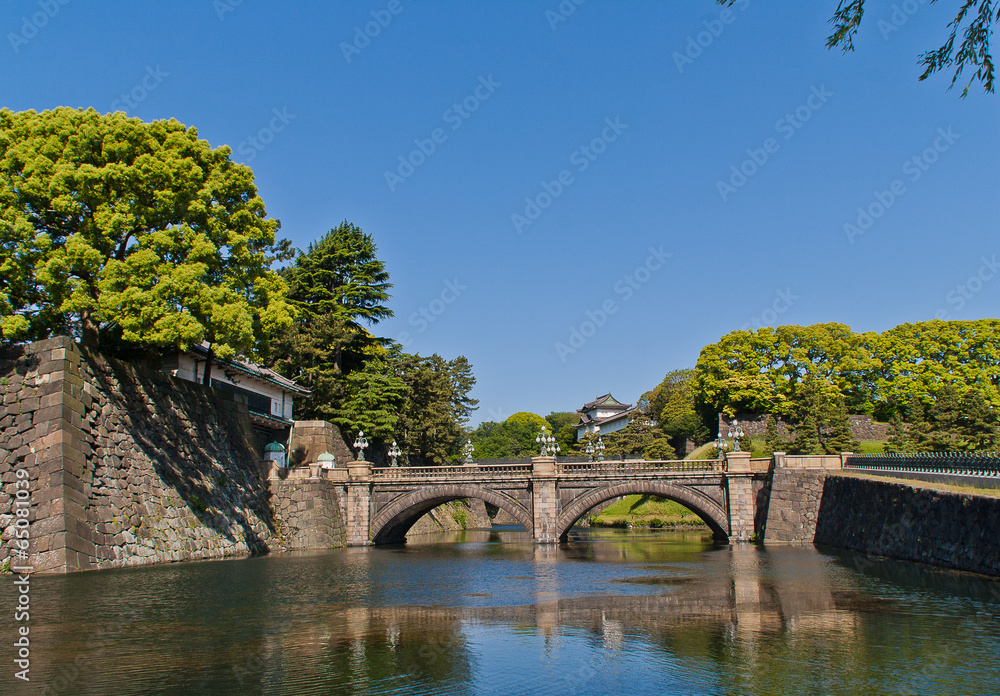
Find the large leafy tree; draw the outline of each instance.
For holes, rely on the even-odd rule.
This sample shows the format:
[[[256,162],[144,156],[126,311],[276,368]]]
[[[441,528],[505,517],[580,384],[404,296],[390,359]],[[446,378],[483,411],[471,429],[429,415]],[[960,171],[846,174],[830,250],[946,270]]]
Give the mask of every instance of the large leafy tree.
[[[974,72],[960,94],[964,98],[973,82],[980,82],[986,92],[994,92],[994,66],[991,52],[990,41],[993,25],[1000,23],[1000,4],[992,0],[958,0],[956,14],[947,26],[949,33],[947,38],[939,48],[922,53],[918,59],[923,68],[923,72],[918,79],[923,80],[942,70],[953,70],[951,86],[955,84],[966,68]],[[827,48],[839,47],[845,52],[854,51],[854,39],[862,21],[865,9],[865,0],[840,0],[831,21],[835,28],[827,39]],[[716,0],[723,5],[731,5],[737,0]],[[939,0],[930,0],[931,5]],[[961,38],[956,46],[961,32]]]
[[[285,300],[286,283],[268,266],[284,247],[274,241],[279,222],[268,217],[249,168],[231,161],[229,147],[211,148],[193,129],[171,119],[146,123],[119,113],[103,115],[92,109],[59,108],[44,112],[0,110],[0,337],[5,342],[36,339],[67,332],[88,345],[119,341],[163,347],[183,347],[206,340],[219,356],[260,353],[264,339],[292,322],[293,310]]]
[[[842,323],[766,328],[753,332],[735,331],[703,349],[696,365],[696,400],[706,420],[720,412],[746,411],[791,416],[798,386],[808,375],[824,382],[841,394],[850,413],[870,413],[881,419],[889,420],[898,408],[917,399],[930,408],[938,391],[946,384],[975,388],[992,408],[1000,407],[1000,320],[987,319],[972,321],[932,321],[901,325],[883,333],[854,333]]]
[[[855,412],[870,412],[877,397],[875,390],[881,364],[876,353],[880,336],[872,333],[856,334],[843,324],[830,323],[805,326],[766,327],[755,331],[735,331],[703,349],[696,365],[696,400],[706,420],[721,412],[744,411],[790,415],[793,407],[795,390],[799,382],[808,375],[830,383],[846,398],[848,408]]]
[[[658,422],[660,428],[667,437],[680,444],[689,438],[699,445],[711,438],[711,432],[697,411],[695,395],[697,383],[695,369],[681,369],[669,372],[658,386],[641,398],[649,403],[649,411]]]

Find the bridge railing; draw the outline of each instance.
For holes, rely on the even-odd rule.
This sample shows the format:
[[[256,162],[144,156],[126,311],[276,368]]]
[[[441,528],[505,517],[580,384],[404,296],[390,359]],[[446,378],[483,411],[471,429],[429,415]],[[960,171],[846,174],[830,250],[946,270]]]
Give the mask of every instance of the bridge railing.
[[[671,460],[657,461],[635,460],[612,460],[600,462],[558,463],[558,470],[563,473],[620,473],[659,472],[666,473],[689,472],[722,472],[723,460]]]
[[[1000,477],[1000,454],[996,453],[886,453],[884,454],[861,454],[848,456],[844,468],[859,470],[884,471]]]
[[[463,476],[474,476],[495,478],[510,477],[530,477],[532,470],[532,464],[522,464],[490,465],[474,465],[419,467],[385,467],[372,469],[372,478],[378,480],[427,479],[451,479]]]
[[[770,470],[774,458],[768,457],[766,458],[750,458],[750,465],[752,473],[766,473]]]

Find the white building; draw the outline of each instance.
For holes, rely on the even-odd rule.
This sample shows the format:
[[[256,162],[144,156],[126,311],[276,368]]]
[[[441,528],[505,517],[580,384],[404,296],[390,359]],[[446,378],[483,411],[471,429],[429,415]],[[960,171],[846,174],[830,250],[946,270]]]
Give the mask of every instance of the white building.
[[[632,405],[619,402],[609,393],[586,404],[576,412],[580,414],[580,421],[577,425],[577,440],[581,439],[589,433],[595,432],[595,428],[599,429],[600,434],[606,434],[625,428],[628,424],[630,414],[632,410]]]
[[[235,400],[247,405],[251,419],[261,441],[261,449],[269,442],[282,442],[287,444],[288,431],[293,421],[294,398],[308,396],[309,390],[267,368],[239,359],[220,359],[216,357],[212,362],[210,376],[211,386],[216,389],[231,394]],[[163,359],[163,369],[174,377],[198,383],[204,383],[204,375],[208,357],[208,344],[202,344]]]

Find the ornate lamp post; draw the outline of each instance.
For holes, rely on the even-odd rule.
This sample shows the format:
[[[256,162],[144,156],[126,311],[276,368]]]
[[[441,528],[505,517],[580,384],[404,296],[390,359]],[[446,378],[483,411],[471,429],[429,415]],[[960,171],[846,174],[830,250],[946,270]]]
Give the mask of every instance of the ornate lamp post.
[[[554,456],[561,450],[560,446],[555,444],[555,438],[547,433],[546,427],[542,426],[540,433],[534,440],[541,445],[540,450],[540,456]]]
[[[605,446],[599,432],[599,428],[595,428],[595,432],[598,432],[598,437],[595,449],[598,455],[598,462],[604,462],[604,456]]]
[[[368,447],[369,443],[365,437],[363,431],[359,431],[357,438],[354,443],[354,447],[358,449],[357,461],[364,461],[364,449]]]
[[[716,441],[713,443],[716,448],[718,452],[718,458],[722,458],[724,454],[728,449],[729,444],[727,440],[722,437],[720,431],[720,434]]]
[[[474,451],[474,447],[471,442],[471,439],[469,439],[463,449],[463,453],[465,456],[463,463],[466,465],[473,465],[474,463],[472,455]]]
[[[595,448],[593,442],[594,441],[588,441],[587,445],[584,452],[588,455],[588,461],[593,463],[594,459]]]
[[[740,448],[739,439],[744,437],[745,433],[743,429],[739,424],[737,419],[734,419],[729,429],[728,436],[729,438],[733,438],[734,442],[734,452],[740,452]]]
[[[388,456],[390,457],[391,461],[391,467],[398,467],[397,458],[402,455],[402,452],[398,446],[396,441],[394,440],[388,452]]]

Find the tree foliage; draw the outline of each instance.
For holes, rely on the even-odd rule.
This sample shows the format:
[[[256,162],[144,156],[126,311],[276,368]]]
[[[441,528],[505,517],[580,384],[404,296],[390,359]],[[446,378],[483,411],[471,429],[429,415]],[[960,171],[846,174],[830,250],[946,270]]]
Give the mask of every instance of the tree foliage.
[[[886,450],[890,452],[959,452],[992,451],[1000,445],[1000,434],[997,423],[997,412],[976,389],[963,389],[953,384],[946,384],[935,393],[930,407],[926,409],[920,400],[914,399],[903,409],[898,409],[890,423],[890,430]]]
[[[229,147],[212,148],[192,129],[172,119],[146,123],[119,113],[102,115],[92,109],[59,108],[44,112],[0,110],[0,337],[5,342],[38,339],[67,332],[91,346],[114,339],[176,349],[207,340],[219,357],[259,353],[264,339],[291,323],[294,311],[285,301],[286,284],[268,265],[286,247],[274,241],[279,222],[268,218],[249,167],[232,162]]]
[[[828,385],[842,396],[850,413],[867,413],[884,420],[890,419],[898,406],[917,399],[929,406],[935,393],[945,384],[968,385],[976,389],[993,408],[1000,406],[1000,320],[985,319],[973,321],[932,321],[901,325],[883,333],[854,333],[843,324],[767,327],[754,331],[734,331],[702,350],[695,369],[696,377],[695,398],[703,418],[708,419],[720,412],[731,414],[740,411],[791,416],[798,386],[807,376]]]
[[[396,367],[397,373],[409,388],[400,413],[398,441],[410,457],[411,462],[423,465],[441,465],[457,458],[466,436],[465,425],[479,402],[468,395],[476,382],[471,365],[463,355],[449,361],[436,354],[429,357],[404,355]]]
[[[833,385],[808,374],[798,386],[794,398],[792,413],[792,425],[795,433],[788,452],[796,454],[835,454],[847,451],[856,451],[858,444],[853,438],[850,427],[849,416],[843,396]]]
[[[310,387],[313,393],[299,412],[305,417],[330,420],[356,431],[354,423],[385,421],[385,417],[372,401],[376,389],[386,388],[393,395],[405,387],[400,378],[383,369],[387,354],[383,340],[377,338],[365,327],[393,315],[385,304],[389,298],[389,275],[379,258],[373,237],[346,220],[300,253],[281,273],[289,284],[288,300],[297,309],[300,319],[276,337],[270,352],[270,365],[284,375]],[[396,379],[395,384],[367,385],[361,377],[350,377],[356,372],[364,373],[373,359],[380,364],[371,367],[378,373]]]
[[[544,426],[551,434],[550,424],[547,420],[536,414],[528,412],[519,412],[510,416],[503,423],[487,422],[481,424],[471,433],[470,437],[476,449],[476,456],[484,458],[521,457],[537,456],[541,446],[534,441]]]
[[[658,424],[664,435],[680,445],[684,440],[691,439],[697,444],[702,444],[711,438],[711,432],[696,409],[696,372],[692,369],[683,369],[670,371],[657,387],[643,395],[639,402],[648,402],[648,411]]]
[[[549,425],[549,429],[553,434],[564,455],[569,453],[574,450],[577,440],[577,430],[576,425],[580,420],[579,414],[572,412],[552,412],[544,418]]]
[[[955,17],[948,24],[949,36],[939,48],[922,53],[918,59],[924,70],[918,79],[923,81],[938,71],[954,69],[950,86],[954,85],[967,67],[974,72],[962,91],[961,97],[967,96],[970,85],[978,80],[986,92],[992,93],[994,89],[994,68],[990,45],[992,25],[1000,23],[1000,5],[995,4],[993,0],[958,0],[958,7]],[[862,21],[865,9],[865,0],[840,0],[830,22],[835,26],[826,43],[828,48],[840,47],[845,53],[854,51],[854,39]],[[732,5],[736,0],[716,0],[723,5]],[[956,49],[955,43],[961,31],[961,39]],[[929,0],[933,4],[939,0]]]
[[[394,315],[385,303],[391,298],[387,291],[392,287],[383,262],[377,258],[377,247],[371,235],[364,233],[362,229],[345,220],[317,241],[310,244],[306,252],[298,255],[294,263],[282,272],[289,285],[289,299],[301,312],[306,321],[316,317],[332,315],[346,320],[347,324],[359,328],[362,321],[370,326]]]
[[[636,407],[630,414],[628,425],[624,428],[602,436],[606,449],[606,454],[614,457],[629,456],[641,456],[647,459],[676,459],[676,453],[669,441],[656,426],[648,413]]]

